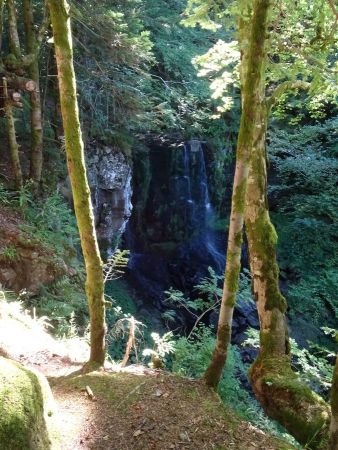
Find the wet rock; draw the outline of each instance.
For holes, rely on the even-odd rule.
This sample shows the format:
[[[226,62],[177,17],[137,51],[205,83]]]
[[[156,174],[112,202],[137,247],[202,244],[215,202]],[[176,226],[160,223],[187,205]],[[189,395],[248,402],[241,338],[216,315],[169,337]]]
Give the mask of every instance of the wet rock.
[[[114,247],[118,239],[124,231],[132,210],[132,205],[131,201],[132,191],[131,182],[132,174],[131,167],[124,154],[115,147],[99,146],[92,145],[88,148],[87,157],[88,177],[91,190],[95,217],[97,231],[99,240],[103,247],[107,248]]]
[[[106,250],[108,254],[114,249],[118,240],[124,232],[132,210],[132,205],[131,201],[132,193],[132,172],[131,165],[124,154],[117,148],[91,143],[86,150],[86,158],[88,182],[90,186],[95,219],[96,229],[101,249]],[[72,205],[72,196],[69,177],[58,185],[58,190]]]

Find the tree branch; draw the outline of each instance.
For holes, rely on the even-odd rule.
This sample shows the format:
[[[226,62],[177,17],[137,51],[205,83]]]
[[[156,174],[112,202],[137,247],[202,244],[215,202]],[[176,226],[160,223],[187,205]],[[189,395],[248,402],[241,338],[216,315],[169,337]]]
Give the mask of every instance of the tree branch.
[[[279,50],[281,50],[288,53],[292,53],[297,55],[300,56],[305,59],[308,64],[311,65],[315,66],[322,70],[324,72],[332,73],[335,74],[338,72],[337,70],[333,70],[329,68],[323,63],[315,57],[306,53],[303,49],[293,46],[291,42],[289,42],[289,41],[285,43],[281,42],[277,37],[276,40]]]
[[[41,45],[42,42],[46,32],[48,29],[50,25],[50,19],[47,4],[45,4],[44,12],[44,16],[36,39],[37,41],[37,53],[39,52]]]
[[[279,99],[286,91],[298,89],[307,90],[310,88],[311,85],[312,84],[301,80],[296,80],[298,81],[285,81],[279,84],[274,90],[270,96],[266,101],[267,114],[269,114],[271,110],[275,105],[278,101]]]
[[[328,2],[332,11],[336,18],[337,21],[338,19],[338,12],[334,4],[333,0],[328,0]]]

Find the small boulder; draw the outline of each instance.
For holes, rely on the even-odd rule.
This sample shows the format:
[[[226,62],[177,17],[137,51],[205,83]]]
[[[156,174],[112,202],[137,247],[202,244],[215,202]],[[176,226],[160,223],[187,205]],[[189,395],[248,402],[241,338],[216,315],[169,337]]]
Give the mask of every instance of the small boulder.
[[[36,372],[28,369],[18,363],[0,356],[0,450],[56,450],[60,449],[56,422],[56,413],[52,394],[48,382],[44,376]]]

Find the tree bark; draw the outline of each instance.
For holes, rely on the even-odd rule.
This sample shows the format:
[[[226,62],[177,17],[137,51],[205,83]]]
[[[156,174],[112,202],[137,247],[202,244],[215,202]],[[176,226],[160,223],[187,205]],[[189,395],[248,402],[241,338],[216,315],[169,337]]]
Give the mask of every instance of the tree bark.
[[[5,0],[0,0],[0,54],[2,49],[3,35],[3,24],[4,8]]]
[[[35,90],[30,92],[30,99],[31,109],[30,113],[31,121],[31,140],[30,163],[30,177],[37,186],[41,180],[42,167],[43,161],[43,128],[42,121],[41,100],[39,82],[39,65],[38,60],[39,46],[35,32],[34,25],[34,18],[31,0],[23,0],[24,14],[24,21],[26,40],[26,51],[28,55],[34,55],[35,57],[28,68],[28,73],[31,79],[35,82],[36,86]]]
[[[260,351],[259,356],[249,371],[255,394],[267,413],[281,424],[302,444],[308,444],[307,448],[315,449],[326,448],[325,442],[327,437],[329,414],[329,409],[327,404],[305,384],[301,382],[291,368],[288,332],[285,315],[287,304],[279,289],[279,270],[276,258],[276,251],[277,235],[269,216],[267,197],[266,138],[266,129],[268,117],[265,102],[259,112],[260,116],[261,128],[257,130],[256,145],[252,150],[250,169],[247,187],[245,224],[249,248],[250,267],[253,281],[253,290],[256,302],[260,323]],[[266,87],[262,86],[262,96]]]
[[[331,393],[331,411],[332,417],[331,415],[330,433],[330,437],[329,450],[338,450],[338,355],[337,353],[335,368],[334,368],[332,384]]]
[[[204,378],[207,385],[214,387],[218,386],[227,357],[227,352],[231,337],[232,319],[239,279],[246,191],[251,149],[255,146],[254,139],[256,132],[256,128],[260,126],[258,112],[262,101],[260,85],[265,84],[265,66],[266,60],[265,47],[270,0],[254,0],[252,22],[248,38],[249,42],[247,57],[247,68],[242,97],[242,111],[237,145],[236,164],[233,188],[232,201],[228,242],[226,271],[217,334],[216,343],[211,362],[205,373]]]
[[[23,181],[21,166],[19,155],[19,146],[17,142],[16,135],[14,116],[13,117],[12,101],[8,95],[7,81],[5,77],[3,79],[4,104],[6,119],[6,124],[8,143],[10,151],[11,160],[14,178],[15,180],[15,186],[18,190],[22,187]]]
[[[65,0],[47,0],[50,12],[53,31],[59,83],[61,109],[64,128],[67,162],[74,202],[74,207],[78,225],[87,274],[86,285],[86,292],[88,300],[90,317],[90,339],[91,347],[89,367],[104,365],[105,357],[105,336],[106,332],[105,319],[104,287],[103,276],[103,267],[97,242],[90,192],[86,172],[83,143],[79,119],[75,75],[73,63],[72,39],[70,25],[69,6]]]
[[[15,0],[7,0],[8,17],[9,25],[10,49],[11,53],[15,56],[18,61],[21,60],[21,52],[20,43],[17,26],[16,9]]]

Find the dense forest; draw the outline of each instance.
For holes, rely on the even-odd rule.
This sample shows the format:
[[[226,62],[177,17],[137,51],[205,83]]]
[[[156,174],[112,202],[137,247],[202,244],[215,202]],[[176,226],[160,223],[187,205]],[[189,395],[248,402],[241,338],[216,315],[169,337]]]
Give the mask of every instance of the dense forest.
[[[158,449],[224,450],[285,449],[338,450],[338,312],[337,235],[338,5],[334,0],[101,0],[0,0],[0,450]]]

